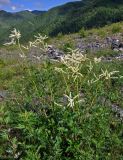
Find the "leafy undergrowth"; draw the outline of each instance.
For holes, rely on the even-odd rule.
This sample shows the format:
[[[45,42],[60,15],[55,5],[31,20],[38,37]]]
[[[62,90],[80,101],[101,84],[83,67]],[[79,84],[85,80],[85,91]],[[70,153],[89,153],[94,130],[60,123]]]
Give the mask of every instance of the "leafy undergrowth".
[[[111,104],[116,104],[123,108],[123,100],[122,102],[123,95],[122,91],[123,83],[122,79],[123,71],[122,69],[123,65],[122,61],[103,62],[100,58],[93,57],[89,55],[83,55],[76,50],[71,50],[71,54],[68,54],[63,57],[60,62],[56,62],[48,60],[38,64],[30,64],[26,59],[24,54],[22,53],[23,58],[18,64],[12,66],[5,61],[1,61],[1,80],[0,80],[2,88],[6,88],[10,91],[8,97],[0,103],[0,136],[1,134],[0,142],[2,147],[0,149],[0,158],[5,159],[38,160],[97,160],[105,159],[108,160],[123,160],[123,125],[121,117],[116,117],[111,108]],[[43,45],[45,47],[44,42]]]
[[[1,122],[1,145],[0,154],[2,159],[17,159],[19,158],[24,160],[57,159],[68,159],[84,159],[110,159],[123,159],[123,126],[121,120],[115,117],[111,110],[110,105],[107,101],[103,101],[104,96],[113,103],[119,104],[123,107],[120,89],[123,84],[121,79],[100,80],[93,84],[88,85],[88,80],[93,76],[93,72],[98,75],[101,71],[101,68],[111,70],[119,70],[121,75],[123,73],[122,68],[123,64],[119,62],[93,64],[94,67],[89,75],[87,75],[88,61],[81,66],[81,74],[84,76],[75,80],[68,72],[68,77],[61,72],[59,73],[54,67],[65,69],[63,64],[47,62],[37,66],[33,65],[27,67],[27,63],[23,62],[23,66],[19,66],[21,71],[23,67],[23,72],[19,79],[14,77],[12,82],[11,76],[7,77],[4,74],[3,79],[11,78],[11,86],[9,86],[11,93],[10,97],[2,103],[0,108],[1,112],[0,120]],[[68,95],[71,99],[79,94],[75,99],[73,106],[69,105],[69,99],[64,95]],[[15,66],[16,71],[14,70],[10,71],[9,67],[7,73],[15,77],[14,73],[18,74],[18,70]]]

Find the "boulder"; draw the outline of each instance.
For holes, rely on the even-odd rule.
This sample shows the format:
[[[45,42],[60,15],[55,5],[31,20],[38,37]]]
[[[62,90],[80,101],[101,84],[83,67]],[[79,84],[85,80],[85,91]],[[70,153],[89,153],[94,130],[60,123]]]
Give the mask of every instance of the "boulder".
[[[121,41],[117,39],[113,39],[111,45],[111,49],[117,51],[123,51],[123,43],[121,42],[119,42]]]
[[[49,45],[48,48],[47,53],[49,58],[52,59],[61,59],[62,55],[63,57],[63,52],[59,51],[61,50],[56,49],[51,45]]]
[[[7,92],[5,91],[1,91],[0,89],[0,102],[2,102],[7,96]]]

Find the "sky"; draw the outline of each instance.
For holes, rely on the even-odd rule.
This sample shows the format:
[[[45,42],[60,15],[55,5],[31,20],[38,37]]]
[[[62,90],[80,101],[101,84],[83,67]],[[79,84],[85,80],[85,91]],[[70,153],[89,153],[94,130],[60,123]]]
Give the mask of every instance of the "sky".
[[[74,1],[76,0],[0,0],[0,10],[5,10],[11,12],[15,12],[23,10],[47,10],[53,7],[69,2]]]

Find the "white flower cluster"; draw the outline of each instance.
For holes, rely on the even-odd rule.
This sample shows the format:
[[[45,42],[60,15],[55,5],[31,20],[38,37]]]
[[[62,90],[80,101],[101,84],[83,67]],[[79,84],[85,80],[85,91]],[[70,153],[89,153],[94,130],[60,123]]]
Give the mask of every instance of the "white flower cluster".
[[[8,46],[9,45],[15,45],[16,44],[16,40],[17,41],[21,38],[21,34],[20,31],[16,31],[18,30],[14,28],[13,32],[12,30],[10,36],[9,37],[11,41],[4,44],[4,45]]]
[[[47,36],[43,36],[40,34],[37,35],[39,36],[35,36],[34,35],[35,39],[34,41],[29,41],[29,44],[26,46],[20,44],[20,40],[21,36],[20,30],[19,32],[18,30],[14,28],[9,37],[11,41],[4,44],[6,46],[13,45],[17,44],[19,48],[21,53],[19,53],[19,56],[24,59],[28,57],[26,55],[24,51],[24,50],[28,50],[33,47],[38,48],[44,52],[42,53],[46,53],[48,48],[47,42],[46,44],[45,41],[48,37]],[[40,60],[41,56],[35,56],[33,57],[37,59]]]
[[[70,71],[72,78],[74,78],[74,82],[78,77],[83,77],[83,76],[80,71],[82,64],[83,61],[84,63],[87,59],[87,56],[82,54],[78,49],[76,50],[68,49],[70,50],[69,54],[65,55],[62,57],[61,58],[61,63],[65,65],[67,70]],[[65,71],[61,68],[59,68],[55,67],[55,69],[56,71],[68,74],[69,73]]]

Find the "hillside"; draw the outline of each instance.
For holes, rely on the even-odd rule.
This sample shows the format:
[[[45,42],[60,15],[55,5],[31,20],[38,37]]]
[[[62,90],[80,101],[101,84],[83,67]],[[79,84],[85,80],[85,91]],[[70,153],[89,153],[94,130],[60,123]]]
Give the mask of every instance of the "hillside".
[[[34,19],[36,15],[28,11],[23,11],[16,13],[11,13],[4,11],[0,11],[0,43],[2,43],[6,38],[10,32],[11,28],[15,27],[17,25],[23,24],[23,21],[26,21],[28,25],[28,22],[32,21],[32,19]]]
[[[55,36],[60,33],[66,34],[71,33],[78,32],[82,27],[87,28],[101,27],[107,24],[118,22],[123,20],[123,1],[121,0],[109,0],[105,2],[104,0],[83,0],[85,1],[80,1],[72,2],[53,8],[46,12],[36,11],[31,12],[27,11],[23,11],[18,13],[13,14],[11,13],[6,13],[4,10],[5,13],[1,13],[0,18],[1,29],[0,32],[0,43],[7,41],[7,37],[9,32],[15,27],[21,31],[24,35],[22,41],[26,41],[33,37],[32,35],[33,35],[39,32],[43,34],[46,34],[50,36]],[[3,24],[3,20],[4,18],[4,22]]]
[[[122,160],[123,158],[123,73],[123,50],[112,50],[110,46],[112,44],[106,44],[103,49],[102,47],[105,43],[106,37],[110,38],[114,37],[122,41],[123,22],[108,25],[102,28],[86,30],[82,29],[81,32],[67,35],[60,35],[56,37],[52,37],[47,41],[48,45],[46,43],[40,36],[36,42],[41,42],[40,44],[36,43],[34,44],[38,47],[32,47],[25,51],[22,45],[9,46],[0,49],[0,133],[1,137],[0,142],[1,146],[0,151],[0,160],[8,159],[11,160],[17,159],[30,160],[83,160]],[[75,50],[76,43],[81,43],[82,47],[89,44],[97,49],[92,52],[88,50]],[[63,51],[59,58],[53,57],[53,53],[58,57],[58,51],[51,46],[58,48]]]

